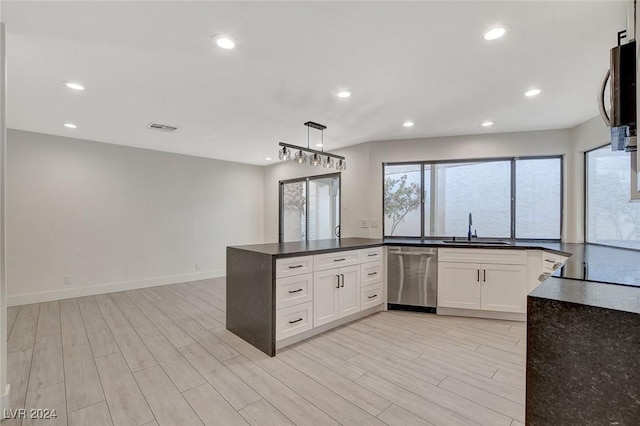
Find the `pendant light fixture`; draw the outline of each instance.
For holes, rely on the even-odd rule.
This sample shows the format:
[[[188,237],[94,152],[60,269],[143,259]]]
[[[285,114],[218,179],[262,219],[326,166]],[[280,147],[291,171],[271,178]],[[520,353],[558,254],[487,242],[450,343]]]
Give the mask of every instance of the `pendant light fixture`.
[[[291,153],[290,149],[286,147],[281,147],[283,148],[279,150],[279,154],[278,157],[280,161],[287,161],[291,159]]]
[[[292,159],[291,150],[297,150],[293,159],[297,164],[303,164],[307,162],[307,158],[309,158],[309,164],[315,166],[321,165],[325,168],[331,168],[335,166],[337,170],[342,171],[346,170],[346,161],[345,157],[327,152],[324,152],[323,130],[327,129],[325,125],[309,121],[303,124],[308,128],[307,148],[282,142],[278,142],[280,147],[278,154],[278,158],[282,161],[287,161]],[[322,147],[321,150],[310,149],[310,129],[312,128],[321,131],[321,144],[317,144]]]

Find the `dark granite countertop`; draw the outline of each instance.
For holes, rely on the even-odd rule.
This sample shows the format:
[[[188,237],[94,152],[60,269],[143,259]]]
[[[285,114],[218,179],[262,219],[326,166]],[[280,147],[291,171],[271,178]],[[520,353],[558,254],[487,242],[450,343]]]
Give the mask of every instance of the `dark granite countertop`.
[[[524,240],[499,240],[507,243],[505,244],[491,244],[491,240],[487,239],[483,245],[483,240],[475,240],[475,243],[466,243],[464,239],[458,239],[458,242],[452,243],[444,240],[432,239],[409,239],[387,238],[383,240],[385,245],[394,246],[417,246],[451,248],[464,248],[519,249],[542,249],[569,257],[572,253],[571,248],[577,244],[568,244],[559,242]]]
[[[274,243],[236,246],[234,248],[256,252],[279,257],[290,257],[356,249],[385,245],[394,246],[412,246],[460,248],[523,249],[540,249],[570,257],[564,266],[555,273],[553,277],[582,281],[590,281],[609,284],[617,284],[629,286],[640,286],[640,252],[632,250],[586,244],[580,244],[544,241],[517,241],[507,240],[509,244],[478,244],[452,243],[435,239],[400,239],[392,238],[380,239],[358,238],[344,238],[339,240],[334,239],[303,242]]]
[[[631,286],[607,284],[597,282],[551,277],[542,283],[529,294],[528,297],[538,298],[578,304],[613,310],[640,314],[640,288]]]
[[[291,242],[279,243],[272,243],[237,246],[233,246],[233,248],[261,253],[278,257],[290,257],[324,253],[338,251],[351,250],[379,246],[383,245],[383,240],[379,239],[359,238],[343,238],[337,239]]]
[[[618,284],[630,286],[640,286],[640,251],[587,244],[563,244],[563,248],[572,253],[565,265],[554,274],[555,277],[578,280],[593,281],[611,284]]]

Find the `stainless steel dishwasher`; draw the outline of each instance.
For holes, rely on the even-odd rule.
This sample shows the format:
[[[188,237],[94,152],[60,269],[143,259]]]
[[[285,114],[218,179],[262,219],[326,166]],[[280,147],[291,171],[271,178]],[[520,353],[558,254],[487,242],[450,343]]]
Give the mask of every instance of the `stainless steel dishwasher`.
[[[437,248],[415,247],[397,247],[389,246],[388,253],[387,300],[389,309],[399,309],[435,312],[437,303]]]

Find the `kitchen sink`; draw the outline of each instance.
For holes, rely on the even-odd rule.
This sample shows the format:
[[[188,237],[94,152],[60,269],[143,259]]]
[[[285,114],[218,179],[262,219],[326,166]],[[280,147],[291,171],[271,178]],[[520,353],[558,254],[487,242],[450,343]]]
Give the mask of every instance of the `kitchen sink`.
[[[471,240],[471,241],[464,239],[459,240],[443,240],[443,243],[449,244],[474,245],[511,245],[511,242],[506,241],[486,240]]]

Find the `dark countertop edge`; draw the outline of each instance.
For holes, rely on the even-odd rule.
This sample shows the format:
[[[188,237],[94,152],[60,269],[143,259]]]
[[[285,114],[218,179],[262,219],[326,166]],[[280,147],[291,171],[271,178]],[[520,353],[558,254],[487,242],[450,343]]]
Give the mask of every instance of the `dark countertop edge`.
[[[228,246],[235,249],[261,253],[279,258],[285,258],[309,255],[314,255],[335,252],[361,249],[382,246],[403,246],[426,247],[456,248],[491,249],[542,250],[569,257],[573,254],[572,253],[544,246],[547,244],[562,244],[560,243],[521,241],[516,241],[510,244],[501,245],[485,244],[466,244],[460,243],[452,244],[437,240],[429,240],[379,239],[355,238],[344,238],[340,240],[315,240],[320,244],[335,244],[327,247],[309,248],[297,247],[288,252],[283,246],[287,245],[294,246],[299,243],[273,243],[237,246]],[[308,242],[303,245],[307,245],[314,242]],[[368,242],[363,240],[371,240]]]
[[[472,248],[493,249],[542,250],[569,257],[574,253],[564,251],[557,249],[545,247],[545,244],[562,244],[553,242],[554,243],[541,242],[539,243],[527,241],[516,241],[510,244],[499,245],[489,244],[471,244],[457,243],[453,244],[435,240],[434,241],[424,240],[413,241],[409,240],[384,240],[382,245],[391,246],[404,246],[427,247],[458,248]]]
[[[277,258],[286,258],[320,254],[377,247],[385,245],[382,239],[354,238],[345,238],[340,240],[316,240],[316,242],[308,242],[304,244],[298,243],[273,243],[238,246],[229,246],[230,248],[252,252],[257,252]],[[300,247],[310,245],[313,247]],[[322,245],[328,245],[323,248]],[[287,244],[290,248],[286,248]],[[317,248],[312,246],[319,246]]]
[[[640,314],[640,287],[610,283],[553,277],[550,277],[529,293],[528,298],[549,300],[559,302],[629,313]]]

